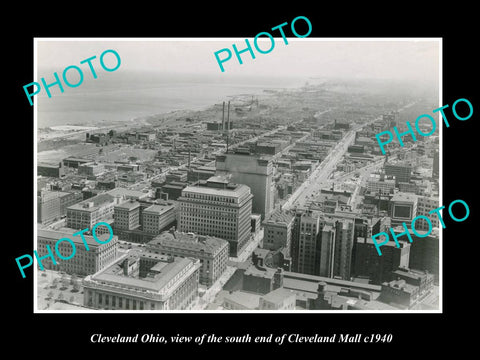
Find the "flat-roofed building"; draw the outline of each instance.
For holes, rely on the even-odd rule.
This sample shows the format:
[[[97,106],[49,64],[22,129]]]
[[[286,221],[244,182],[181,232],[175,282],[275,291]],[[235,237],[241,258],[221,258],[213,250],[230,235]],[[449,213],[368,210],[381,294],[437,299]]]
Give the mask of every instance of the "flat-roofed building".
[[[82,193],[78,192],[47,191],[41,191],[37,197],[37,223],[45,224],[60,218],[66,214],[66,208],[78,202],[82,201],[83,197]]]
[[[206,181],[201,181],[193,185],[186,187],[182,192],[182,196],[178,199],[180,206],[180,211],[178,227],[181,232],[192,232],[201,235],[208,235],[217,237],[227,240],[230,245],[229,250],[230,256],[238,256],[249,240],[251,236],[252,195],[248,186],[241,184],[230,183],[225,177],[215,176]]]
[[[397,187],[400,182],[402,182],[409,183],[412,175],[412,167],[409,165],[399,163],[397,164],[390,164],[386,163],[384,167],[385,173],[386,175],[390,175],[395,176],[396,183]]]
[[[142,228],[144,232],[151,234],[159,234],[169,226],[173,224],[176,220],[176,215],[175,206],[170,204],[154,204],[143,210],[142,215]]]
[[[366,186],[366,190],[370,192],[389,194],[393,193],[396,185],[395,176],[386,176],[383,174],[371,174],[367,180]]]
[[[132,252],[120,258],[107,268],[85,278],[83,282],[84,290],[84,306],[96,309],[119,310],[184,310],[191,309],[198,299],[198,283],[200,264],[199,259],[174,257],[147,252],[140,253]]]
[[[65,168],[63,162],[59,162],[58,164],[53,164],[41,163],[37,164],[37,175],[41,175],[43,176],[61,178],[65,177],[66,173],[65,172]]]
[[[419,296],[419,287],[409,284],[405,280],[401,279],[399,280],[393,280],[389,282],[385,282],[382,284],[381,291],[380,300],[388,304],[395,305],[399,305],[407,308],[414,304],[417,300]]]
[[[439,220],[438,215],[434,213],[430,215],[430,212],[438,208],[439,206],[439,201],[438,197],[422,196],[418,196],[417,206],[417,210],[416,215],[418,216],[422,215],[427,217],[430,221],[432,228],[439,227]],[[429,231],[430,226],[426,220],[420,217],[415,223],[415,230],[422,230]]]
[[[67,210],[67,227],[74,229],[83,229],[87,228],[91,230],[97,222],[108,220],[113,218],[114,211],[114,207],[123,203],[131,199],[138,200],[148,197],[148,195],[142,192],[130,190],[122,188],[115,188],[115,189],[99,194],[93,197],[68,207]]]
[[[290,257],[291,237],[292,229],[294,221],[294,216],[288,213],[280,211],[275,211],[269,218],[263,222],[264,228],[264,233],[263,248],[271,250],[277,250],[281,248],[287,249],[287,256]]]
[[[258,310],[261,295],[254,293],[238,290],[225,295],[223,299],[223,306],[225,310]]]
[[[431,290],[434,284],[434,275],[429,273],[428,271],[421,271],[413,269],[409,269],[408,267],[404,266],[399,268],[392,272],[392,277],[397,280],[401,279],[405,280],[408,284],[416,286],[419,288],[419,294],[421,295],[430,290]]]
[[[78,175],[88,176],[86,177],[88,178],[94,178],[98,175],[104,172],[105,172],[105,165],[94,162],[88,162],[90,163],[79,164],[78,169]]]
[[[229,245],[227,241],[222,239],[210,236],[198,235],[191,233],[186,233],[176,232],[165,232],[157,236],[147,244],[147,249],[154,253],[159,253],[163,255],[169,255],[181,257],[191,257],[199,259],[201,265],[199,277],[199,282],[209,287],[218,280],[227,268],[227,264],[229,252]]]
[[[89,249],[88,252],[80,235],[73,236],[74,230],[70,231],[64,230],[60,231],[50,230],[38,229],[37,234],[37,250],[39,257],[49,254],[47,246],[48,245],[55,257],[56,265],[54,265],[50,256],[41,261],[44,268],[53,270],[64,271],[69,274],[86,275],[95,273],[114,261],[118,255],[118,238],[114,234],[109,242],[105,244],[101,244],[95,240],[92,236],[84,235],[85,241]],[[60,259],[55,252],[55,245],[58,240],[63,238],[69,238],[75,245],[75,254],[71,259],[65,260]],[[72,245],[67,241],[63,241],[59,243],[58,250],[63,257],[67,257],[71,256],[73,249]],[[101,241],[105,242],[110,238],[111,234],[97,234],[97,238]]]
[[[394,194],[390,202],[390,211],[391,221],[392,227],[399,225],[401,225],[404,221],[407,225],[408,228],[410,223],[417,215],[417,210],[418,196],[414,194],[398,192],[399,193]]]
[[[114,206],[121,203],[108,193],[102,193],[79,203],[73,205],[67,208],[67,227],[74,229],[83,229],[87,228],[91,230],[96,223],[112,217],[114,212]]]
[[[295,310],[296,300],[296,294],[291,290],[281,287],[276,289],[261,297],[259,301],[259,310]]]
[[[131,200],[124,203],[114,206],[114,231],[128,230],[132,230],[137,229],[140,225],[140,204],[133,200]]]
[[[249,187],[253,196],[252,212],[261,214],[263,220],[267,218],[274,209],[274,196],[273,165],[271,158],[241,153],[229,153],[216,156],[216,167],[217,175],[224,175],[231,174],[231,180],[239,184],[244,184]]]
[[[354,268],[353,270],[354,276],[364,276],[369,278],[373,284],[382,284],[383,282],[391,280],[391,272],[400,267],[408,267],[411,247],[410,243],[404,242],[399,242],[399,247],[397,247],[394,241],[389,241],[380,248],[382,255],[379,255],[373,242],[372,238],[357,237]]]

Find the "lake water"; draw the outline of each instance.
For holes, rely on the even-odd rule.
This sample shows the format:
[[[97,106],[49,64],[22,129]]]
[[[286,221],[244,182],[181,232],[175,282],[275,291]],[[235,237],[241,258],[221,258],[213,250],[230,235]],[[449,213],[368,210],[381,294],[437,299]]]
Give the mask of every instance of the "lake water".
[[[229,96],[241,94],[260,94],[266,89],[292,88],[304,85],[306,79],[278,78],[242,78],[234,81],[221,80],[202,75],[187,75],[155,74],[124,72],[119,71],[106,74],[102,77],[95,79],[85,77],[83,82],[78,88],[70,88],[64,85],[64,93],[60,93],[57,86],[51,88],[52,98],[48,98],[43,90],[36,98],[38,111],[37,118],[39,127],[66,125],[95,126],[104,122],[130,121],[135,118],[181,110],[194,110],[204,108],[214,104],[229,100]]]

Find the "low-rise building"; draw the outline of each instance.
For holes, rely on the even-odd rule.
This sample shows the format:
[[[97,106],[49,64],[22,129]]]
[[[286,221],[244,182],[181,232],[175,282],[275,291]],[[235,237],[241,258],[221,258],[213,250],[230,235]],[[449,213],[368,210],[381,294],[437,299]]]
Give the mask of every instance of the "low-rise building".
[[[109,267],[85,278],[83,282],[84,290],[84,306],[96,309],[119,310],[182,310],[191,309],[198,297],[198,280],[200,264],[199,259],[175,257],[148,252],[138,253],[132,252],[122,257]]]
[[[249,292],[237,290],[225,295],[223,301],[223,305],[224,309],[229,310],[258,310],[261,295]]]
[[[419,296],[419,288],[416,286],[408,284],[405,280],[393,280],[389,282],[385,282],[382,284],[381,291],[380,300],[388,304],[397,305],[407,308],[413,305],[417,300]]]
[[[277,289],[276,289],[261,297],[259,303],[259,310],[294,310],[296,302],[296,296],[295,292],[286,289],[282,287]]]
[[[201,266],[199,276],[200,283],[205,285],[210,286],[218,280],[225,271],[227,267],[229,249],[229,245],[227,241],[216,237],[182,233],[173,231],[171,232],[165,232],[157,236],[147,244],[147,249],[152,252],[158,254],[185,257],[191,257],[199,259]]]
[[[51,257],[47,257],[41,261],[43,268],[60,271],[64,271],[69,274],[86,275],[95,273],[101,270],[117,258],[118,254],[118,238],[114,234],[109,242],[105,244],[101,244],[95,240],[92,236],[84,235],[85,244],[79,235],[73,237],[74,230],[70,231],[65,230],[61,231],[38,229],[37,234],[37,252],[40,258],[49,254],[48,246],[50,248],[50,252],[54,253],[55,245],[59,239],[66,238],[70,239],[75,245],[75,254],[71,259],[63,260],[54,254],[56,265],[54,265]],[[69,257],[73,252],[73,246],[67,241],[59,242],[58,251],[64,257]],[[110,238],[110,234],[97,234],[97,238],[104,242]],[[85,247],[86,242],[89,250]]]

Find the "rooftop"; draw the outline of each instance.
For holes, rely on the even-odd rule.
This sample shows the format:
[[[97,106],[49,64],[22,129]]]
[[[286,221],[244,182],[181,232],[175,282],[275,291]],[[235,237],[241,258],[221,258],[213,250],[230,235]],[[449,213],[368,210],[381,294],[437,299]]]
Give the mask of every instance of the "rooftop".
[[[282,302],[286,299],[292,296],[295,296],[295,293],[292,291],[281,287],[275,290],[274,290],[263,296],[263,299],[271,303],[278,304]]]
[[[256,294],[242,291],[234,291],[234,292],[230,294],[226,294],[223,299],[229,300],[247,308],[248,309],[253,309],[251,310],[258,308],[261,295]]]
[[[393,202],[413,202],[417,201],[418,198],[417,195],[410,193],[400,192],[398,192],[394,194],[391,200]]]
[[[254,265],[252,264],[245,270],[244,275],[249,275],[257,277],[269,278],[272,279],[276,271],[275,269],[270,268],[266,267],[265,270],[258,268]]]
[[[298,273],[286,271],[284,273],[284,285],[286,279],[294,279],[306,281],[313,283],[315,286],[315,293],[317,290],[317,286],[319,282],[324,282],[330,285],[345,287],[350,288],[356,288],[369,291],[375,291],[379,292],[381,290],[381,286],[369,284],[365,284],[351,281],[336,279],[325,277]]]
[[[98,282],[107,283],[121,287],[128,288],[134,288],[138,291],[149,291],[158,292],[165,288],[169,282],[173,279],[183,270],[188,266],[199,260],[187,258],[174,257],[173,261],[169,262],[167,256],[154,254],[148,252],[134,255],[143,258],[155,259],[158,263],[151,268],[157,272],[154,276],[142,278],[125,275],[123,273],[122,263],[129,255],[119,258],[115,263],[92,276],[91,279]]]
[[[128,201],[121,204],[115,206],[115,208],[121,208],[129,210],[132,210],[140,206],[140,203],[139,203],[135,201]]]
[[[209,195],[214,195],[230,197],[238,197],[246,193],[250,193],[250,188],[243,184],[236,184],[230,187],[225,186],[225,188],[221,188],[209,187],[208,184],[202,184],[201,182],[196,185],[187,186],[183,189],[182,194],[187,193],[195,193]]]
[[[90,212],[97,210],[103,205],[114,202],[115,197],[107,193],[101,193],[93,197],[82,201],[76,204],[69,206],[67,209],[87,211]]]
[[[144,198],[148,196],[148,194],[144,193],[141,191],[137,191],[119,187],[118,187],[106,192],[109,194],[114,197],[119,196],[123,196],[131,198],[135,198],[139,199]]]
[[[72,240],[76,244],[82,244],[84,247],[82,239],[80,235],[73,236],[73,233],[80,231],[78,230],[71,229],[71,231],[65,230],[61,231],[41,229],[37,229],[37,238],[42,238],[56,240],[63,238],[68,238]],[[88,235],[84,235],[85,241],[89,247],[97,247],[102,245],[95,240],[92,236]],[[102,241],[107,241],[111,234],[102,234],[97,236],[97,238]]]
[[[264,225],[265,223],[272,224],[274,223],[279,224],[288,224],[295,218],[292,214],[284,212],[280,210],[276,210],[268,219],[269,220],[264,221]]]
[[[417,287],[413,285],[408,284],[405,280],[391,280],[393,281],[383,283],[382,285],[386,287],[398,289],[400,289],[408,293],[412,293],[417,290]]]
[[[181,232],[163,232],[150,241],[147,245],[153,248],[157,246],[162,246],[185,250],[200,251],[207,254],[215,254],[220,249],[228,246],[228,242],[222,239],[210,236],[201,236],[183,233]]]
[[[391,247],[396,248],[405,248],[410,246],[410,243],[402,242],[404,241],[400,241],[397,243],[401,246],[398,247],[394,241],[388,241],[388,242],[382,245],[383,246]],[[357,244],[360,243],[365,243],[374,246],[374,243],[372,238],[370,237],[366,238],[366,239],[362,237],[358,237],[357,240]],[[379,239],[382,240],[384,239],[384,236],[383,236]],[[402,231],[404,230],[402,226]]]
[[[148,213],[160,215],[174,208],[174,205],[160,204],[154,204],[143,210],[143,213]]]

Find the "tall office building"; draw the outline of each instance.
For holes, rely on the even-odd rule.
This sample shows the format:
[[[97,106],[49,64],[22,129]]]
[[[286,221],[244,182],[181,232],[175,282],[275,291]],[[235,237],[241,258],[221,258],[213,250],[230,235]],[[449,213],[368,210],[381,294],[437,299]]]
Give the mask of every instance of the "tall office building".
[[[320,242],[321,226],[319,217],[308,213],[305,213],[300,219],[298,226],[299,226],[298,241],[298,253],[296,262],[297,266],[297,271],[304,274],[316,275],[318,272],[319,262],[318,260],[320,252]]]
[[[217,155],[216,162],[216,171],[217,175],[224,175],[231,174],[231,180],[239,184],[245,184],[250,188],[253,195],[252,212],[261,214],[263,220],[268,217],[274,208],[274,192],[273,171],[272,161],[267,157],[261,157],[254,155],[241,153]]]
[[[335,227],[330,224],[325,224],[322,229],[321,233],[321,237],[319,267],[319,271],[318,275],[325,277],[333,278],[334,269],[333,265],[334,263],[335,241]]]
[[[434,153],[433,158],[433,166],[432,177],[434,177],[434,178],[439,176],[439,152],[437,149]]]
[[[400,242],[400,247],[397,247],[394,241],[389,242],[382,247],[382,256],[379,256],[374,244],[372,238],[367,238],[359,237],[356,242],[355,260],[353,272],[354,276],[365,276],[369,278],[373,284],[381,285],[383,282],[391,280],[391,272],[400,267],[408,267],[411,247],[410,243]]]
[[[409,233],[412,240],[410,251],[408,268],[417,269],[422,271],[426,270],[435,276],[435,282],[439,282],[439,229],[434,229],[429,235],[425,236],[427,232],[420,230],[416,232],[423,236],[420,237],[416,235],[410,228]],[[394,233],[397,235],[406,232],[402,226],[393,228]],[[399,243],[409,243],[408,235],[403,235],[398,238]],[[382,251],[383,253],[383,246]]]
[[[350,280],[351,274],[352,257],[354,248],[354,234],[355,228],[354,219],[338,219],[335,224],[335,245],[333,267],[333,276],[340,277],[345,280]]]
[[[133,230],[139,228],[140,224],[140,204],[137,202],[132,200],[121,204],[114,206],[114,231],[129,230]]]
[[[268,219],[263,222],[264,229],[264,233],[263,248],[271,250],[277,250],[283,247],[286,251],[285,256],[290,257],[291,240],[291,236],[294,220],[294,216],[288,213],[277,211],[272,214]]]
[[[79,202],[82,201],[83,195],[79,192],[72,192],[50,191],[39,191],[37,198],[37,222],[43,224],[51,222],[65,215],[67,207]]]
[[[412,173],[412,168],[410,165],[398,164],[391,164],[387,163],[384,167],[385,173],[388,176],[395,176],[396,186],[397,184],[397,187],[400,182],[404,182],[406,183],[410,182],[411,177]]]
[[[432,228],[439,227],[439,221],[438,217],[435,213],[430,215],[430,211],[439,208],[439,201],[438,197],[422,196],[418,196],[417,200],[417,209],[416,216],[422,215],[428,217],[432,225]],[[430,226],[426,220],[421,218],[415,222],[415,230],[423,230],[428,231]]]
[[[357,218],[350,214],[326,214],[319,212],[310,210],[305,212],[300,212],[295,215],[294,225],[292,229],[291,249],[292,263],[292,271],[306,274],[340,278],[350,281],[352,270],[352,264],[354,260],[355,240],[358,236],[372,234],[365,219]]]
[[[173,224],[176,220],[176,215],[175,206],[170,204],[154,204],[143,210],[142,215],[142,219],[143,231],[147,233],[154,234],[159,234],[168,227]]]
[[[214,236],[228,241],[230,245],[229,256],[237,256],[246,245],[251,235],[252,195],[248,186],[241,184],[230,183],[226,177],[218,176],[214,176],[207,180],[198,182],[191,186],[186,187],[182,192],[182,196],[178,199],[180,206],[180,211],[178,227],[180,232],[192,232],[196,234]]]

